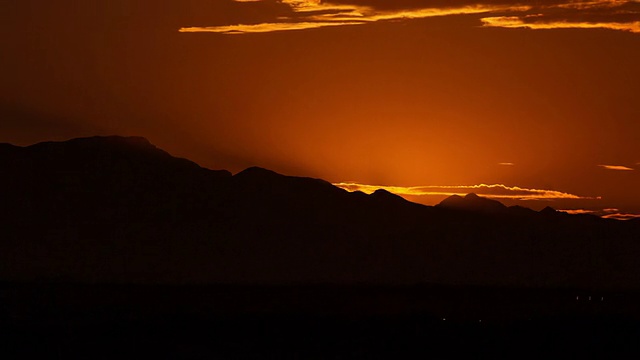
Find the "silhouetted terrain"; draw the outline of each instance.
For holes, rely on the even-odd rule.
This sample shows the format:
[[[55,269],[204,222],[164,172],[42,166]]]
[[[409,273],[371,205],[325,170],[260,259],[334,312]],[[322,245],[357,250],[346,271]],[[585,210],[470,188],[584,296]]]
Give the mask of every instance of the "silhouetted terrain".
[[[144,283],[235,283],[264,284],[325,283],[412,284],[429,283],[537,287],[640,288],[640,221],[614,221],[591,216],[569,215],[548,210],[539,213],[519,207],[507,208],[499,202],[470,195],[463,197],[453,196],[434,208],[415,204],[380,189],[371,195],[347,192],[321,180],[284,176],[265,169],[251,167],[233,176],[229,172],[207,170],[187,160],[175,158],[141,138],[98,137],[40,144],[22,148],[4,144],[0,148],[2,202],[0,221],[0,276],[3,280]]]
[[[640,354],[640,221],[615,221],[588,215],[570,215],[548,208],[540,212],[520,207],[511,207],[474,195],[454,196],[433,207],[414,204],[381,189],[370,195],[344,191],[323,180],[285,176],[260,168],[249,168],[237,174],[205,169],[188,160],[175,158],[141,138],[99,137],[21,147],[0,143],[0,192],[0,335],[7,358],[39,357],[70,358],[306,358],[549,358],[567,350],[580,357]]]

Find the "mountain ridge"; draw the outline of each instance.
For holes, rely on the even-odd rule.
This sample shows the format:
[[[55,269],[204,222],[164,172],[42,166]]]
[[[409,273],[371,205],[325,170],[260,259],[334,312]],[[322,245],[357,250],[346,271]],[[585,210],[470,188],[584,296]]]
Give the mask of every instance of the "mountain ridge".
[[[335,283],[408,284],[431,283],[503,286],[640,288],[640,244],[640,222],[580,217],[549,210],[538,212],[519,207],[507,207],[497,201],[473,195],[450,197],[437,206],[422,206],[380,189],[370,195],[342,190],[321,179],[287,176],[254,166],[234,175],[225,170],[208,170],[186,159],[175,158],[142,138],[109,137],[50,143],[33,147],[0,147],[0,167],[7,170],[0,180],[3,198],[0,213],[0,281],[57,281],[158,283],[247,283],[258,284]]]

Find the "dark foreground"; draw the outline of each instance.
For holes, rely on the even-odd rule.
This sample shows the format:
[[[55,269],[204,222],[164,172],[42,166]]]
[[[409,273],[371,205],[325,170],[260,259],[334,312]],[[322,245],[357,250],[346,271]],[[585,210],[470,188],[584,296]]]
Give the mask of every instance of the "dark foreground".
[[[640,292],[594,292],[574,290],[540,290],[439,287],[430,286],[393,288],[332,286],[263,287],[218,286],[45,285],[5,284],[0,287],[0,359],[38,358],[43,359],[126,359],[131,358],[176,359],[515,359],[640,358]]]

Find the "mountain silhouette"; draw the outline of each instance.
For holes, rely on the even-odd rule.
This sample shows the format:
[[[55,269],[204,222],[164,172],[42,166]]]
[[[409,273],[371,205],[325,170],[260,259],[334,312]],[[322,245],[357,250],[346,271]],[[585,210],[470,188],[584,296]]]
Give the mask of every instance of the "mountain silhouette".
[[[456,195],[451,196],[441,202],[438,206],[443,208],[468,211],[488,213],[499,213],[507,211],[507,207],[498,201],[485,198],[479,196],[474,193],[470,193],[463,197]]]
[[[63,142],[49,142],[23,147],[0,143],[0,157],[2,200],[0,210],[0,279],[7,281],[49,281],[187,284],[191,283],[246,284],[353,283],[402,285],[426,283],[483,285],[610,288],[640,288],[640,222],[607,220],[594,216],[573,216],[548,209],[538,212],[520,207],[507,207],[497,201],[470,194],[464,197],[453,195],[434,207],[413,203],[381,189],[368,196],[360,192],[351,193],[318,179],[286,176],[254,166],[234,175],[227,171],[206,169],[189,160],[176,158],[142,138],[113,136],[76,139]]]

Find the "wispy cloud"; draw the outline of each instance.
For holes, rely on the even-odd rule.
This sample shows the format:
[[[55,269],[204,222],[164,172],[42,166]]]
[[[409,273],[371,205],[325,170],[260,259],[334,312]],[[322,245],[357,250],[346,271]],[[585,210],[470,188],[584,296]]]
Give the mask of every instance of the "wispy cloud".
[[[523,28],[537,30],[562,29],[606,29],[640,33],[640,2],[636,0],[599,0],[587,1],[573,0],[538,6],[529,13],[525,14],[512,14],[500,16],[481,18],[484,27]]]
[[[180,32],[209,32],[227,34],[237,34],[260,33],[280,31],[298,30],[309,29],[332,26],[356,25],[354,23],[342,22],[321,23],[313,22],[288,22],[286,23],[267,23],[248,25],[233,25],[209,27],[189,27],[180,29]]]
[[[616,208],[609,208],[605,209],[598,210],[588,209],[569,209],[557,210],[563,212],[574,215],[579,214],[586,214],[598,216],[608,219],[623,220],[629,220],[633,219],[640,218],[640,214],[624,213]]]
[[[502,163],[498,163],[498,165],[505,166],[515,166],[515,164],[510,162],[500,162]]]
[[[623,171],[634,171],[634,169],[626,166],[616,165],[598,165],[598,166],[608,170]]]
[[[602,216],[603,218],[621,220],[629,220],[636,219],[640,218],[640,214],[617,213],[616,213],[614,214],[610,214]]]
[[[584,214],[588,214],[595,215],[599,212],[597,210],[579,209],[562,209],[557,211],[563,212],[574,215]]]
[[[544,29],[563,29],[567,28],[588,29],[609,29],[640,33],[640,0],[594,0],[590,1],[572,0],[543,0],[530,3],[518,0],[464,0],[442,1],[408,0],[393,1],[367,0],[234,0],[235,3],[242,4],[247,12],[252,12],[249,8],[260,3],[277,4],[282,10],[269,21],[258,23],[222,24],[207,26],[183,27],[180,32],[210,32],[224,34],[241,34],[310,29],[341,26],[362,25],[383,21],[404,21],[442,16],[479,14],[482,18],[480,24],[485,27]]]
[[[504,16],[499,17],[489,17],[481,19],[485,27],[520,28],[525,28],[537,30],[544,29],[597,29],[599,28],[603,29],[620,30],[636,33],[640,33],[640,21],[636,22],[623,23],[617,22],[586,22],[564,21],[536,21],[528,22],[533,17]],[[535,19],[541,19],[541,16],[536,16]]]
[[[599,197],[586,197],[553,190],[524,188],[515,186],[508,186],[501,184],[458,185],[450,186],[417,186],[411,187],[389,186],[370,185],[351,182],[333,183],[336,186],[349,191],[361,191],[369,194],[379,189],[383,189],[392,193],[402,196],[440,196],[463,195],[472,192],[484,197],[496,199],[535,200],[578,199],[599,199]]]
[[[561,209],[556,211],[564,212],[570,214],[591,214],[601,216],[610,215],[618,213],[620,213],[620,210],[616,208],[607,208],[603,209]]]
[[[382,21],[388,21],[407,20],[441,16],[472,14],[482,14],[503,11],[528,11],[531,7],[522,5],[488,4],[470,4],[458,6],[428,7],[414,7],[390,9],[378,9],[374,6],[362,5],[355,5],[347,3],[342,4],[318,0],[280,0],[281,3],[289,6],[289,12],[277,18],[272,22],[253,24],[237,24],[214,26],[190,27],[182,27],[179,32],[210,32],[226,34],[240,34],[310,29],[325,27],[353,25],[362,25]],[[244,3],[258,2],[261,0],[235,0]]]

